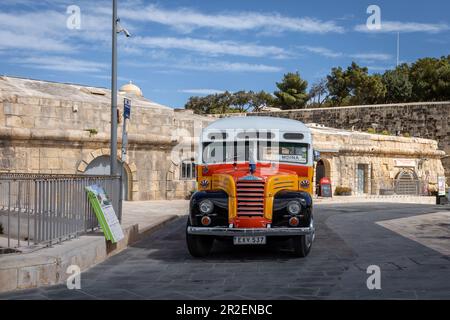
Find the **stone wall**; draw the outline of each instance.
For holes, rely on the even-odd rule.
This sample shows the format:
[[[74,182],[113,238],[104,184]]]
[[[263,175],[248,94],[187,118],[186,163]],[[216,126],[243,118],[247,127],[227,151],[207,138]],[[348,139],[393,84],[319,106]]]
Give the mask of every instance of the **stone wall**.
[[[31,84],[50,91],[54,97],[39,93],[28,97],[28,91],[14,93],[15,87],[10,90],[0,90],[0,172],[15,172],[69,174],[83,174],[91,162],[97,157],[110,155],[109,143],[110,135],[110,117],[109,90],[97,88],[94,95],[86,87],[74,88],[68,85],[37,82]],[[208,122],[206,118],[197,116],[187,112],[175,112],[170,108],[161,106],[143,98],[131,96],[132,104],[132,111],[128,134],[128,158],[125,165],[129,179],[128,189],[132,200],[147,200],[173,198],[185,198],[195,187],[194,180],[181,180],[180,175],[180,166],[173,157],[172,150],[183,141],[186,134],[192,135],[195,126],[200,128]],[[118,123],[119,151],[121,146],[122,123]],[[13,84],[24,80],[7,78]],[[67,92],[68,97],[59,96],[60,90],[62,95]],[[123,104],[118,107],[122,115]],[[180,126],[184,131],[175,130]],[[123,96],[119,96],[119,102],[123,100]],[[17,86],[22,89],[23,83]],[[188,143],[194,142],[189,138]],[[186,153],[185,157],[192,156]]]
[[[307,123],[316,123],[324,125],[328,127],[339,128],[350,130],[367,131],[368,128],[376,127],[376,130],[380,132],[386,130],[393,134],[397,132],[406,133],[413,137],[419,137],[429,139],[437,140],[439,149],[444,150],[447,154],[442,160],[446,172],[447,182],[450,184],[450,145],[450,102],[438,102],[434,103],[416,103],[362,106],[328,108],[308,109],[290,110],[270,112],[249,113],[248,116],[265,116],[284,117],[298,120]]]
[[[412,163],[408,169],[413,170],[420,182],[424,188],[437,188],[437,176],[445,173],[440,159],[444,153],[438,149],[436,141],[419,138],[410,138],[372,134],[354,131],[354,132],[312,125],[308,125],[311,129],[313,137],[314,148],[322,153],[320,158],[324,161],[326,176],[331,178],[333,191],[338,186],[350,187],[355,195],[357,191],[358,177],[356,172],[358,165],[363,165],[365,169],[364,176],[364,193],[373,194],[379,194],[380,189],[393,189],[394,180],[401,171],[405,170],[404,166],[399,166],[396,162],[405,160]]]

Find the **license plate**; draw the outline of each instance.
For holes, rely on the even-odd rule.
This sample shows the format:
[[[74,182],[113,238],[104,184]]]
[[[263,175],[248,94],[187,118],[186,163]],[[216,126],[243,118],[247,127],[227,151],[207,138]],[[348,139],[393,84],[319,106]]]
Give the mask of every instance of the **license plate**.
[[[235,236],[233,239],[234,246],[235,245],[261,245],[266,244],[266,237],[264,236]]]

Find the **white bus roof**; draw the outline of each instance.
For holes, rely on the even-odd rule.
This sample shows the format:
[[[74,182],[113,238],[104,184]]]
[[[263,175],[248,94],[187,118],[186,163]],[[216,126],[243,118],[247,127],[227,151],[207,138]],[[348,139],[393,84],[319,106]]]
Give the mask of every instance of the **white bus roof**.
[[[243,130],[247,129],[260,130],[276,130],[290,132],[310,132],[310,129],[306,125],[299,121],[290,119],[272,117],[250,116],[245,117],[229,117],[220,119],[212,123],[204,129],[205,131],[216,130],[239,129]]]

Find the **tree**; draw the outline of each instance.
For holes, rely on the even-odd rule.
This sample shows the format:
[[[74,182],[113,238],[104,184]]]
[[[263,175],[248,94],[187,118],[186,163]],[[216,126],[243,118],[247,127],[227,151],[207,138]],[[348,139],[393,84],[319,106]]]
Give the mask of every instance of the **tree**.
[[[386,70],[382,77],[382,80],[386,88],[385,102],[390,103],[407,102],[412,100],[412,84],[409,78],[410,67],[406,63],[400,65],[393,70]]]
[[[344,105],[344,101],[347,99],[350,94],[349,82],[347,78],[347,73],[340,67],[332,68],[330,75],[327,76],[327,87],[329,94],[330,99],[333,106]]]
[[[207,113],[211,113],[215,114],[218,113],[220,114],[233,112],[232,108],[230,108],[233,102],[233,96],[229,91],[225,91],[225,92],[207,96],[206,97],[209,101],[206,102],[210,104],[210,111]]]
[[[412,83],[412,98],[416,101],[433,101],[446,100],[450,99],[450,55],[439,59],[433,58],[425,58],[417,60],[416,62],[412,64],[410,72],[410,80]]]
[[[285,74],[281,82],[277,82],[276,85],[279,90],[274,92],[274,94],[277,98],[276,103],[283,109],[294,109],[306,107],[305,106],[308,99],[308,95],[306,91],[308,84],[307,80],[303,80],[298,72],[295,73],[289,73]]]
[[[243,113],[248,111],[251,107],[250,102],[252,98],[253,94],[252,90],[248,92],[244,91],[238,91],[233,94],[231,100],[233,106],[236,111],[239,112]]]
[[[185,105],[185,109],[193,110],[197,114],[218,114],[239,112],[260,111],[262,107],[272,105],[274,99],[269,93],[262,91],[256,93],[252,91],[240,91],[233,93],[226,91],[222,93],[213,94],[202,97],[193,96],[189,98],[188,102]]]
[[[327,81],[326,79],[322,79],[312,85],[310,90],[309,93],[309,98],[313,105],[317,105],[319,108],[322,104],[325,100],[326,100],[328,96],[326,96],[327,90]]]
[[[369,75],[367,67],[361,67],[353,61],[352,63],[344,72],[341,67],[331,69],[331,74],[327,76],[327,86],[333,105],[366,104],[371,104],[383,102],[386,92],[386,88],[379,74]]]
[[[250,102],[252,109],[253,112],[257,112],[261,111],[263,107],[268,107],[274,104],[274,98],[271,94],[261,90],[260,92],[254,93]]]

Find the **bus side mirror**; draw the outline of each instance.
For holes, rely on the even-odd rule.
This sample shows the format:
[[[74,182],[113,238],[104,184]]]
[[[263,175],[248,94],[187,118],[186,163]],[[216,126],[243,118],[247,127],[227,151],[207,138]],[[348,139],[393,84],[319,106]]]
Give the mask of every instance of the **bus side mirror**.
[[[313,150],[313,158],[314,162],[318,162],[320,159],[320,152],[316,150]]]

